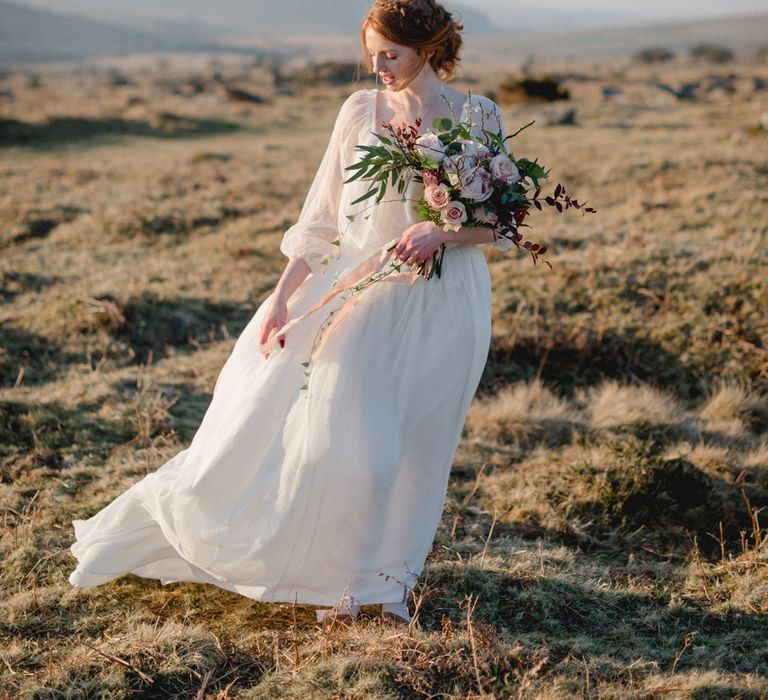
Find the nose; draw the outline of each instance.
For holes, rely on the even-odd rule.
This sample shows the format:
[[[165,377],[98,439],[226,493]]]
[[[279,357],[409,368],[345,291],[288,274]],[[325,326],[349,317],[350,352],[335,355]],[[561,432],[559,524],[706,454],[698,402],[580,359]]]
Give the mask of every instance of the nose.
[[[379,73],[382,69],[384,65],[384,61],[382,57],[374,56],[372,60],[374,69],[374,72]]]

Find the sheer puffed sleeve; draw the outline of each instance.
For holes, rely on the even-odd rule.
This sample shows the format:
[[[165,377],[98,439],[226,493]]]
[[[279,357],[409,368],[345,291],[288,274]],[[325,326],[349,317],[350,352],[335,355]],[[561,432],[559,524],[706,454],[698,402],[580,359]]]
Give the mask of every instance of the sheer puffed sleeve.
[[[471,112],[473,127],[478,127],[482,124],[485,129],[490,131],[501,132],[502,138],[506,138],[508,134],[503,116],[499,107],[493,100],[484,96],[478,96],[472,100],[473,104]],[[500,237],[486,244],[490,246],[502,250],[507,250],[513,245],[512,241],[504,237]]]
[[[339,110],[326,150],[307,195],[296,223],[285,231],[280,246],[281,252],[289,258],[302,258],[314,274],[322,270],[339,255],[339,245],[333,242],[339,238],[338,208],[343,182],[347,175],[343,170],[347,156],[345,151],[350,148],[350,138],[356,135],[365,114],[366,91],[358,90],[347,98]]]

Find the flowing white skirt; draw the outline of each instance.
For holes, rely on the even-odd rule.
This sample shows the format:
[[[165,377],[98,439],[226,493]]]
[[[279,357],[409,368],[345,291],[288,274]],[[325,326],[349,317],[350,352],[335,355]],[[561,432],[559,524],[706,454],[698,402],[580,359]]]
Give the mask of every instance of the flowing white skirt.
[[[261,304],[237,340],[218,377],[212,399],[191,444],[88,519],[73,521],[76,538],[70,549],[79,562],[68,581],[78,587],[94,587],[127,573],[168,583],[180,581],[207,582],[257,600],[334,605],[346,594],[361,604],[400,601],[422,571],[443,510],[449,475],[465,419],[487,359],[491,329],[491,285],[484,253],[474,244],[446,249],[442,277],[405,284],[381,281],[362,291],[351,311],[328,337],[312,364],[308,389],[303,389],[306,362],[316,333],[327,314],[324,306],[298,323],[286,334],[286,344],[265,359],[259,349],[259,328],[271,297]],[[309,276],[289,300],[289,320],[312,307],[333,284],[331,269],[324,274]],[[337,268],[355,263],[340,259]]]

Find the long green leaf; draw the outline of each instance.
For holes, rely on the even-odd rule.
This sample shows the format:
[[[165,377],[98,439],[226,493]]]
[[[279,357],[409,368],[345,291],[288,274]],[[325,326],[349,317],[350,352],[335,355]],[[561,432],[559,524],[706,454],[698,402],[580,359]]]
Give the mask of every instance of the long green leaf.
[[[369,198],[375,194],[376,194],[376,188],[374,187],[357,199],[350,203],[353,205],[363,201]]]

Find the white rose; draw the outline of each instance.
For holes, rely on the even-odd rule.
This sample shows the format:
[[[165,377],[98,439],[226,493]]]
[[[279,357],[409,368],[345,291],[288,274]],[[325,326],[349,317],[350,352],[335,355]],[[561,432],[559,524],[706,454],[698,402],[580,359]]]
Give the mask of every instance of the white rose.
[[[462,153],[464,156],[476,159],[484,159],[489,153],[488,147],[481,143],[473,140],[460,139],[456,141],[462,145]]]
[[[417,151],[422,155],[438,163],[442,162],[445,155],[445,146],[436,133],[427,131],[414,141],[414,145]]]
[[[462,224],[467,220],[467,214],[465,206],[462,202],[453,200],[442,210],[441,219],[447,229],[458,230],[460,229]]]
[[[442,164],[450,183],[455,186],[459,185],[463,186],[467,182],[472,179],[474,170],[477,166],[477,162],[475,158],[455,154],[445,158]]]
[[[503,179],[508,182],[515,182],[521,179],[519,171],[514,162],[506,154],[499,154],[490,161],[490,170],[493,176],[498,179]]]
[[[448,186],[444,184],[440,184],[438,185],[428,185],[424,191],[424,198],[428,205],[435,209],[443,209],[450,201],[450,194]]]
[[[470,199],[477,201],[484,201],[492,196],[494,189],[490,174],[482,168],[477,168],[472,179],[467,182],[461,189],[461,196]]]

